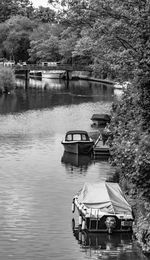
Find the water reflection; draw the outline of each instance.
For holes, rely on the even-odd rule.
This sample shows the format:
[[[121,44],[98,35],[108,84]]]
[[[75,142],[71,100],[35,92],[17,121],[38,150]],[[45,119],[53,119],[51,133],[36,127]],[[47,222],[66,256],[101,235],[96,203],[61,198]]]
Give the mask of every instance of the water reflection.
[[[17,79],[17,84],[18,88],[15,90],[13,94],[0,96],[0,108],[1,114],[17,112],[21,112],[21,111],[34,109],[53,108],[57,106],[66,106],[79,104],[93,102],[91,103],[95,103],[100,101],[105,102],[113,102],[113,88],[110,86],[84,81],[70,81],[68,86],[66,81],[54,79],[47,79],[46,78],[47,82],[33,79],[30,79],[29,83],[29,87],[25,90],[25,81],[22,79]]]
[[[132,238],[132,234],[124,234],[122,233],[110,235],[103,233],[94,233],[82,232],[77,229],[73,229],[73,234],[76,239],[81,246],[82,250],[85,254],[87,258],[94,259],[116,259],[120,260],[125,259],[131,259],[131,254],[133,250]]]
[[[61,160],[62,165],[64,165],[66,169],[69,173],[72,173],[77,170],[75,169],[78,168],[80,173],[85,173],[92,164],[99,163],[108,162],[110,156],[100,155],[94,157],[93,155],[80,155],[67,152],[64,152],[62,157]]]
[[[90,164],[91,166],[92,162],[92,157],[88,155],[81,155],[65,152],[64,153],[61,159],[62,164],[65,165],[66,169],[67,171],[68,169],[68,171],[73,173],[77,166],[79,169],[80,173],[86,172]]]
[[[72,80],[68,82],[64,80],[60,79],[50,79],[46,78],[40,79],[42,78],[36,79],[30,78],[28,83],[28,87],[31,88],[36,88],[36,89],[40,88],[44,90],[45,89],[51,89],[56,88],[54,89],[68,90],[68,94],[69,93],[72,95],[76,95],[80,97],[89,96],[99,96],[100,93],[101,97],[108,99],[108,95],[110,100],[111,98],[112,100],[113,90],[114,92],[112,85],[108,85],[103,83],[97,82],[88,81],[84,80]],[[16,81],[16,83],[17,87],[21,87],[25,88],[26,84],[25,85],[25,80],[21,78],[17,78]]]
[[[13,260],[20,259],[25,260],[42,259],[47,260],[51,259],[64,260],[80,260],[96,258],[92,244],[91,248],[88,242],[79,246],[71,232],[70,221],[72,217],[71,206],[72,198],[79,188],[86,182],[106,180],[113,175],[113,168],[103,159],[98,158],[94,160],[88,157],[79,157],[63,154],[64,150],[61,144],[61,140],[66,132],[71,129],[82,129],[89,132],[93,131],[90,118],[95,113],[109,113],[113,97],[113,89],[109,86],[104,86],[100,84],[83,81],[71,81],[68,86],[64,80],[63,82],[51,80],[45,88],[42,81],[38,80],[36,81],[30,80],[31,85],[26,90],[24,82],[10,95],[6,95],[0,96],[0,208],[0,258],[4,260],[12,259]],[[134,248],[132,253],[129,252],[130,259],[144,259],[137,254],[137,250]],[[112,249],[116,252],[119,248],[116,242],[116,248]],[[89,254],[91,249],[91,257]]]
[[[65,88],[66,86],[65,81],[60,79],[56,79],[40,78],[33,79],[35,78],[30,78],[28,83],[28,87],[33,88],[37,88],[35,89],[42,88],[40,89],[56,88]],[[17,78],[16,81],[17,88],[18,87],[24,87],[25,89],[25,80],[21,78]]]

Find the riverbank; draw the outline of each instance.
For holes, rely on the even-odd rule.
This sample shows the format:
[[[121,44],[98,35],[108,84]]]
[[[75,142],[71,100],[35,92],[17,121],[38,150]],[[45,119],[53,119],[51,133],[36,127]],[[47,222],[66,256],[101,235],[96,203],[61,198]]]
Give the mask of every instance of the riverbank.
[[[136,215],[135,216],[135,223],[133,229],[134,234],[144,254],[150,256],[150,203],[146,201],[139,196],[137,196],[135,200],[135,204],[134,206]]]
[[[122,189],[128,201],[132,207],[133,211],[134,218],[133,227],[133,234],[137,242],[143,253],[144,254],[149,257],[150,255],[150,204],[146,199],[141,196],[139,192],[135,193],[134,189],[132,186],[132,184],[129,184],[127,180],[124,179],[119,182]]]
[[[0,67],[0,94],[7,93],[8,93],[14,89],[15,87],[15,76],[11,68]]]
[[[113,81],[106,79],[100,79],[93,77],[81,75],[79,75],[78,78],[84,80],[91,81],[100,82],[101,83],[113,85],[115,83]]]
[[[121,100],[117,103],[113,104],[111,113],[112,117],[110,125],[110,130],[112,133],[113,137],[110,141],[111,153],[112,154],[111,163],[113,166],[117,168],[118,180],[121,187],[128,199],[133,208],[135,219],[133,229],[133,233],[144,254],[150,255],[150,197],[149,192],[150,174],[150,136],[148,130],[144,129],[142,125],[144,121],[139,105],[139,101],[140,93],[139,95],[136,85],[129,85],[123,95]]]

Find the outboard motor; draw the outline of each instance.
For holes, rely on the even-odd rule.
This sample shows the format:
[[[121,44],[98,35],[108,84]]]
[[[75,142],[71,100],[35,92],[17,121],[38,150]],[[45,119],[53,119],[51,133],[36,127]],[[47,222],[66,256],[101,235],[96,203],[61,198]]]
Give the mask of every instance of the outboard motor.
[[[109,234],[111,234],[113,230],[116,226],[116,221],[115,217],[107,217],[105,223]]]

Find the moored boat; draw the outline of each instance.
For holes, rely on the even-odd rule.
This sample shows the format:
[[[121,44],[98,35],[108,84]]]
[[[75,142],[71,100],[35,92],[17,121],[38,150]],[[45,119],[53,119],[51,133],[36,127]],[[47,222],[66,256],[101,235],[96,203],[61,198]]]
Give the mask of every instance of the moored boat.
[[[79,223],[81,230],[85,230],[91,232],[106,232],[110,233],[115,232],[131,232],[132,230],[133,218],[132,209],[123,194],[118,183],[106,182],[102,182],[98,183],[86,183],[80,191],[74,196],[72,204],[72,213],[77,208],[79,215]]]
[[[106,126],[107,123],[110,123],[110,119],[111,119],[110,115],[106,114],[93,114],[91,118],[91,119],[93,122],[93,124],[91,125],[96,126],[100,126],[101,125]]]
[[[61,143],[63,144],[64,148],[65,151],[70,153],[79,154],[88,154],[92,153],[93,149],[94,142],[89,136],[87,132],[82,130],[75,130],[71,131],[68,131],[65,136],[65,141],[64,139]]]
[[[123,82],[122,83],[120,82],[115,82],[114,87],[116,89],[120,89],[124,90],[128,88],[127,87],[131,85],[131,82],[127,81]]]
[[[104,130],[99,132],[98,135],[99,136],[92,134],[94,141],[95,139],[93,149],[93,155],[94,159],[99,157],[100,159],[100,157],[102,158],[103,157],[108,159],[110,155],[110,148],[107,143],[108,137],[110,136],[110,132],[106,134],[105,133],[105,128]]]

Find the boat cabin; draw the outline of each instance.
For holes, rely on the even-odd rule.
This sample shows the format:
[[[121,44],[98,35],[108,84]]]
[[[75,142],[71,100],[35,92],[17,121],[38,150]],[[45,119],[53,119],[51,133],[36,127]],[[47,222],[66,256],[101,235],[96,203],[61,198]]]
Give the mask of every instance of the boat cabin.
[[[65,140],[66,141],[89,141],[90,139],[87,132],[85,131],[69,131],[66,133]]]
[[[110,119],[111,119],[110,115],[106,114],[93,114],[91,118],[92,122],[93,120],[93,125],[107,125],[105,124],[110,123]]]

